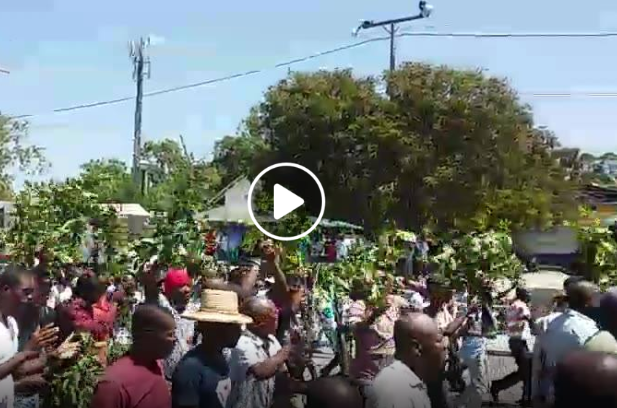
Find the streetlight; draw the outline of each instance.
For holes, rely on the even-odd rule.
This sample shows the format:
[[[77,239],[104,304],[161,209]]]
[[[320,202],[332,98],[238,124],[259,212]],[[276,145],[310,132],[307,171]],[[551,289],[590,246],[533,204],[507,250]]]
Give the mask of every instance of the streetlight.
[[[395,68],[396,63],[395,58],[395,43],[396,25],[402,23],[427,18],[432,14],[433,6],[429,4],[424,0],[421,0],[418,6],[420,11],[417,15],[394,19],[375,22],[371,20],[364,20],[352,33],[353,36],[357,36],[360,31],[372,28],[389,26],[386,30],[390,36],[390,69],[392,72]]]

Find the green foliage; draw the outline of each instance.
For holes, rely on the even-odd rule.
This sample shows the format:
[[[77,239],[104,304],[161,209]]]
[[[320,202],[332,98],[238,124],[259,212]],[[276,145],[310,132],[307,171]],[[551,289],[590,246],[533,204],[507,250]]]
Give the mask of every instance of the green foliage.
[[[89,408],[99,378],[103,375],[104,369],[95,353],[95,344],[92,338],[87,335],[81,335],[81,351],[75,361],[60,360],[55,362],[55,366],[50,368],[48,372],[50,388],[44,399],[43,406],[47,408]]]
[[[103,247],[112,248],[116,246],[114,231],[116,216],[114,210],[99,204],[96,195],[84,191],[79,182],[71,179],[64,183],[27,184],[15,198],[14,217],[15,221],[5,236],[6,243],[13,259],[17,262],[32,267],[36,251],[44,249],[49,260],[57,265],[83,262],[83,249],[86,244],[87,224],[94,219],[98,225],[98,229],[94,233],[94,238]]]
[[[138,187],[134,184],[131,176],[125,163],[116,159],[101,159],[97,160],[93,160],[81,166],[81,172],[79,177],[82,188],[86,191],[93,193],[97,195],[101,203],[133,203],[141,201],[140,193]]]
[[[465,235],[442,246],[441,252],[430,260],[438,269],[433,273],[440,276],[453,287],[460,289],[467,287],[476,292],[489,282],[493,282],[505,278],[517,283],[523,272],[523,265],[514,252],[510,235],[506,232],[488,232],[484,233]]]
[[[481,71],[462,71],[422,64],[406,64],[386,78],[390,95],[388,99],[377,91],[377,82],[374,78],[354,77],[349,70],[294,73],[267,91],[264,98],[247,120],[240,138],[226,140],[219,153],[223,157],[238,157],[225,152],[243,152],[241,157],[247,157],[248,146],[263,146],[255,151],[250,165],[246,159],[232,161],[255,172],[274,162],[293,161],[313,170],[322,181],[328,198],[326,217],[345,220],[364,225],[368,231],[383,229],[385,220],[394,221],[399,228],[417,230],[427,226],[439,233],[455,229],[463,231],[486,231],[497,228],[502,219],[510,219],[512,228],[550,225],[572,217],[575,211],[572,183],[566,180],[567,172],[551,158],[551,150],[557,145],[553,134],[533,128],[530,108],[520,103],[516,94],[504,80],[485,76]]]
[[[160,265],[167,267],[173,267],[188,268],[191,273],[211,275],[216,274],[217,269],[212,257],[205,256],[205,229],[193,217],[191,212],[187,211],[183,214],[176,213],[157,219],[152,237],[143,238],[139,240],[133,248],[134,254],[141,264],[156,256]]]
[[[175,141],[168,138],[158,142],[150,141],[145,143],[142,153],[144,162],[151,163],[147,170],[148,175],[144,194],[135,183],[125,163],[116,159],[94,160],[83,165],[79,179],[84,190],[97,195],[102,203],[139,203],[149,210],[164,212],[176,212],[188,207],[193,211],[200,211],[204,209],[204,204],[211,195],[220,185],[220,180],[216,167],[202,159],[196,159],[193,155],[183,152],[182,147]]]
[[[107,359],[108,366],[111,365],[119,359],[127,354],[130,348],[130,344],[124,344],[112,341],[108,344]]]
[[[237,177],[244,174],[249,174],[252,169],[256,168],[254,162],[255,158],[261,157],[267,149],[266,143],[262,140],[258,138],[250,137],[250,135],[244,134],[237,137],[226,136],[215,144],[214,157],[213,162],[222,178],[222,184],[225,185],[231,182]]]
[[[42,148],[32,145],[26,144],[28,132],[28,126],[27,122],[23,122],[11,120],[7,117],[0,115],[0,200],[7,200],[12,199],[13,195],[12,186],[14,171],[16,167],[21,171],[24,171],[30,174],[39,174],[47,168],[47,164],[44,158]]]
[[[187,208],[193,211],[202,211],[207,200],[220,185],[220,179],[214,166],[203,159],[195,159],[191,154],[184,152],[178,142],[168,139],[158,142],[148,142],[144,145],[143,152],[144,159],[154,165],[151,174],[152,185],[149,187],[143,201],[148,209],[167,212],[182,212]]]
[[[599,284],[604,287],[614,286],[617,282],[617,241],[614,233],[607,228],[601,226],[599,219],[589,226],[577,225],[577,235],[580,246],[579,253],[579,264],[581,269],[579,272],[588,279]],[[582,209],[581,219],[584,219],[588,217],[586,209]]]
[[[361,282],[366,285],[369,295],[368,301],[373,304],[379,304],[383,301],[387,282],[393,278],[393,270],[384,270],[384,253],[391,253],[395,249],[387,245],[381,245],[379,246],[359,247],[352,250],[347,259],[333,264],[317,265],[315,273],[317,276],[318,292],[323,291],[340,299],[344,299],[349,294],[352,289],[353,282]]]

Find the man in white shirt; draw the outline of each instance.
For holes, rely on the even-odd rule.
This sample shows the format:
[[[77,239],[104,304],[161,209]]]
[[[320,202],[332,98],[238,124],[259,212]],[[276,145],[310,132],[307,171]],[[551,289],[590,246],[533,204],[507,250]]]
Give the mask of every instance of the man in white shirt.
[[[381,370],[367,390],[367,408],[430,408],[431,404],[427,389],[426,382],[435,381],[440,375],[445,365],[446,351],[443,337],[433,319],[423,313],[409,313],[398,320],[395,325],[394,338],[396,350],[395,355],[395,362]]]
[[[13,408],[15,393],[15,384],[12,375],[27,361],[38,357],[38,347],[56,339],[57,335],[49,329],[39,331],[25,347],[26,351],[18,353],[19,341],[18,343],[19,333],[17,322],[12,316],[16,315],[21,305],[28,302],[32,302],[35,289],[35,278],[33,274],[16,268],[10,268],[0,275],[0,407]]]
[[[274,335],[277,325],[277,311],[273,303],[268,299],[257,297],[246,299],[243,305],[244,312],[253,319],[254,323],[248,326],[238,341],[236,347],[232,350],[229,363],[232,388],[227,404],[228,408],[269,408],[274,402],[275,377],[289,357],[289,346],[282,347]]]
[[[592,305],[597,288],[589,282],[582,281],[567,286],[568,308],[560,315],[555,317],[549,322],[545,332],[536,340],[540,342],[540,356],[541,366],[539,376],[542,385],[538,392],[534,391],[534,398],[538,401],[551,404],[553,399],[553,380],[557,363],[571,352],[582,349],[587,341],[600,331],[595,321],[581,312]]]

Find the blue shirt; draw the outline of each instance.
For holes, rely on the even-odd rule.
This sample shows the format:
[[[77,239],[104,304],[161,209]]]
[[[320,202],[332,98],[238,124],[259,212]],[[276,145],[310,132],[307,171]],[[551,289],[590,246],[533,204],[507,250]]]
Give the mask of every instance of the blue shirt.
[[[225,408],[231,389],[231,381],[229,375],[229,367],[222,355],[219,361],[209,361],[200,349],[196,348],[187,353],[177,366],[172,378],[172,408],[190,407],[207,408]]]

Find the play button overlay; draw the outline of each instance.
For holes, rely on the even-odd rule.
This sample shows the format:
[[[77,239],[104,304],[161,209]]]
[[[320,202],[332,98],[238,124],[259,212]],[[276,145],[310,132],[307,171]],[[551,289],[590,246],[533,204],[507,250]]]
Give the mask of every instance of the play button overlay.
[[[316,175],[307,168],[295,163],[285,162],[270,166],[260,172],[252,182],[248,193],[247,204],[250,217],[255,226],[263,233],[270,238],[282,241],[291,241],[303,238],[312,232],[318,226],[322,219],[325,211],[325,195],[323,187]],[[311,225],[294,225],[300,223],[284,223],[287,217],[296,211],[315,217]],[[256,199],[263,195],[272,199],[267,201],[267,205],[262,204],[259,210],[255,208]]]
[[[282,186],[278,184],[274,184],[274,196],[273,201],[274,205],[273,214],[275,220],[279,220],[288,214],[292,212],[303,205],[305,200]]]

